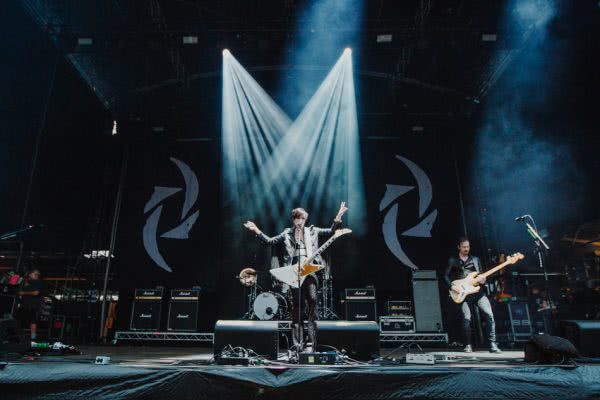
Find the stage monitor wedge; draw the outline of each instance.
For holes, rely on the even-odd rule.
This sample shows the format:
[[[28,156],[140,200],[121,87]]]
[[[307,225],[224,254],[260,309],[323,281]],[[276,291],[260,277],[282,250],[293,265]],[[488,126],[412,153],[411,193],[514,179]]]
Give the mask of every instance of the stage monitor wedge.
[[[378,323],[374,321],[316,321],[317,329],[317,351],[329,351],[333,348],[339,351],[345,350],[349,357],[359,360],[370,360],[379,357],[380,343],[379,344],[380,330]]]
[[[260,321],[238,320],[220,320],[216,322],[214,332],[214,355],[215,359],[220,358],[223,349],[240,347],[252,351],[257,354],[272,360],[277,360],[279,348],[279,338],[278,321]]]
[[[560,332],[561,336],[571,341],[583,356],[590,357],[600,357],[600,320],[564,320],[560,322]]]

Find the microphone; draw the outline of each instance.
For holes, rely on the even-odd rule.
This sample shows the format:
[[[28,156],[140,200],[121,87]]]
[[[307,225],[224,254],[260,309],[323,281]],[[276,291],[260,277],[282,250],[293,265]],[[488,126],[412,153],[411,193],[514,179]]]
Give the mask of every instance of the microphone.
[[[522,221],[528,218],[530,216],[526,215],[522,215],[522,216],[517,217],[516,216],[515,221]]]

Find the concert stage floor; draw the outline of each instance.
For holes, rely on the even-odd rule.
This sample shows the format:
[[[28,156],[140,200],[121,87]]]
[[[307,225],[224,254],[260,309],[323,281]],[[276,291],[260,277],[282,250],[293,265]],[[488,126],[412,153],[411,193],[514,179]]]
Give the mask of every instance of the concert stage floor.
[[[81,348],[83,354],[76,356],[49,356],[15,361],[0,366],[0,391],[2,399],[47,398],[74,399],[202,399],[369,399],[412,398],[425,399],[589,399],[600,398],[600,364],[557,366],[528,365],[523,362],[523,353],[519,351],[506,351],[499,355],[481,351],[470,355],[460,352],[435,351],[435,354],[444,354],[454,360],[434,365],[415,365],[384,363],[326,366],[300,366],[280,364],[268,366],[224,366],[210,365],[212,354],[211,348],[95,346]],[[94,365],[93,361],[97,355],[111,356],[112,363],[108,365]],[[394,349],[382,349],[383,357]]]

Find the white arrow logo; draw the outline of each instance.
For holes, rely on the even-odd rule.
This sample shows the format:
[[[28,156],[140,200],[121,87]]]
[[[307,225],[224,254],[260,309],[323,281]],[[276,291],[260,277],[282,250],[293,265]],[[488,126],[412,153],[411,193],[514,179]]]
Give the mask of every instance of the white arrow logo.
[[[415,265],[402,248],[397,231],[398,207],[397,202],[388,208],[397,199],[403,195],[415,189],[415,186],[408,186],[392,184],[387,184],[385,193],[380,203],[379,209],[382,213],[388,207],[382,227],[385,242],[392,254],[405,265],[414,270],[420,269]],[[402,161],[408,168],[416,180],[419,199],[418,213],[421,220],[418,224],[402,232],[401,236],[429,238],[438,213],[436,208],[427,215],[423,217],[431,203],[432,197],[432,188],[431,183],[427,175],[417,164],[406,158],[396,155],[396,159]]]
[[[155,186],[154,191],[151,197],[144,207],[144,213],[146,214],[152,211],[147,218],[146,223],[143,229],[143,243],[148,255],[159,267],[169,272],[173,271],[161,254],[158,245],[158,226],[163,207],[162,202],[169,197],[181,191],[183,188],[175,187],[169,187]],[[196,175],[187,164],[175,158],[171,157],[170,159],[179,169],[183,176],[185,184],[185,196],[179,225],[160,235],[161,238],[185,240],[189,238],[189,232],[195,223],[199,215],[199,209],[190,214],[190,211],[197,201],[199,190],[198,181]]]

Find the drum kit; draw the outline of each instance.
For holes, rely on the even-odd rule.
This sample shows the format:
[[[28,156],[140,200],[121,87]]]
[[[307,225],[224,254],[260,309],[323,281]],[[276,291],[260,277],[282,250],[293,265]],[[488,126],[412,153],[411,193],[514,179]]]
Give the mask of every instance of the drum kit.
[[[244,319],[272,320],[280,320],[291,319],[288,310],[288,299],[283,295],[274,291],[263,290],[258,284],[258,274],[256,270],[252,268],[245,268],[239,273],[238,278],[241,285],[250,289],[248,297],[248,312],[244,315]],[[290,293],[288,289],[284,294]]]
[[[248,296],[248,310],[242,319],[275,320],[291,320],[290,312],[292,301],[292,292],[289,286],[277,281],[273,281],[273,290],[262,289],[258,283],[258,274],[256,270],[252,268],[244,268],[240,272],[237,278],[242,286],[250,289]],[[338,319],[333,309],[332,282],[329,276],[326,276],[322,286],[318,291],[319,301],[318,311],[320,320]]]

